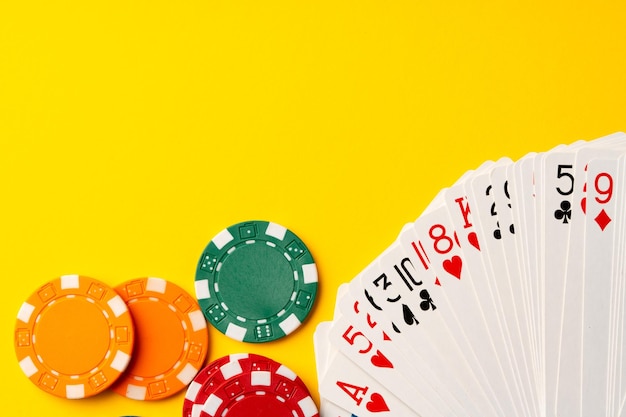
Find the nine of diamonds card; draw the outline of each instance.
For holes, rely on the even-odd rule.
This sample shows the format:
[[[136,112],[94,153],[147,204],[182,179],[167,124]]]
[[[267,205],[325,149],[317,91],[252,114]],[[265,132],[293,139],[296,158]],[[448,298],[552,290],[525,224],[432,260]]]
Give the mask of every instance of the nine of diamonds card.
[[[516,162],[506,158],[482,164],[439,193],[416,221],[405,225],[394,242],[353,279],[339,288],[333,321],[321,323],[314,334],[322,416],[412,416],[603,417],[626,416],[626,350],[623,343],[626,330],[626,271],[622,254],[626,252],[626,134],[618,133],[606,137],[559,146],[545,153],[530,153]]]

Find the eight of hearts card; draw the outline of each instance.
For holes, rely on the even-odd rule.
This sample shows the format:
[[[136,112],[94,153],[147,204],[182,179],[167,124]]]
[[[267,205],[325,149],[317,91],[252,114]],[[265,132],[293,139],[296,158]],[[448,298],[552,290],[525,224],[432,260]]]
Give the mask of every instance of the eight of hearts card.
[[[318,324],[314,338],[322,417],[380,416],[461,417],[626,417],[626,301],[626,270],[622,254],[626,252],[626,134],[618,133],[597,139],[558,146],[546,152],[528,154],[516,161],[507,158],[483,163],[440,192],[416,220],[403,226],[396,240],[353,279],[338,288],[334,320]]]

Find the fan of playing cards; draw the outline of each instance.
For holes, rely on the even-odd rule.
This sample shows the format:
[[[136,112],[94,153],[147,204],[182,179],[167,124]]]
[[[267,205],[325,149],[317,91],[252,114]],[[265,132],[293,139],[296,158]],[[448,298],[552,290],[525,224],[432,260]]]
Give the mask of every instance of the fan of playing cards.
[[[626,351],[624,347],[626,274],[623,254],[626,250],[626,134],[618,133],[598,139],[559,146],[545,153],[531,153],[515,162],[507,158],[488,162],[462,176],[456,183],[441,191],[417,220],[404,226],[393,243],[349,283],[339,288],[333,322],[320,323],[314,335],[322,416],[410,416],[603,417],[626,416]]]

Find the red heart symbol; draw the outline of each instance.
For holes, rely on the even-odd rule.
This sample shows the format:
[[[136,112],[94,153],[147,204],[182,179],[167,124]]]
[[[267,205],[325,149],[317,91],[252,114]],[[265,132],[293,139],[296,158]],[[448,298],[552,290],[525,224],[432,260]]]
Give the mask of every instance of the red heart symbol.
[[[468,235],[468,240],[470,244],[480,251],[480,248],[477,236],[475,232],[470,232]]]
[[[393,365],[378,349],[375,356],[374,354],[371,358],[371,362],[374,366],[386,368],[393,368]]]
[[[455,255],[449,260],[445,260],[443,263],[443,268],[449,273],[459,279],[461,278],[462,260],[460,257]]]
[[[371,412],[375,412],[390,411],[384,399],[381,395],[377,393],[373,393],[370,398],[370,400],[366,405],[367,410]]]

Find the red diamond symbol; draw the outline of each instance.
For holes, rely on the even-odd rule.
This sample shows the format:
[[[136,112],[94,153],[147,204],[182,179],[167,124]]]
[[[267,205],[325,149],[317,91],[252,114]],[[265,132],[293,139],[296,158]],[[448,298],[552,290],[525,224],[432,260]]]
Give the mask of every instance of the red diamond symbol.
[[[603,232],[606,227],[611,221],[612,220],[607,214],[603,208],[600,213],[594,219],[601,229]]]

